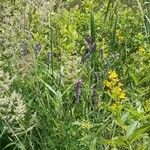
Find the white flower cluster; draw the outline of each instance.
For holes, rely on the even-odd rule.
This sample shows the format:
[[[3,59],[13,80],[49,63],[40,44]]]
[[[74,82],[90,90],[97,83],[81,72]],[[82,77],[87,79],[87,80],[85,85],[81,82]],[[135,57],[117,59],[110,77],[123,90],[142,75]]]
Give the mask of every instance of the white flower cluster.
[[[4,73],[4,72],[1,68],[0,70],[0,95],[3,95],[4,92],[9,90],[11,84],[14,79],[15,78],[10,78],[9,74],[8,73]]]
[[[12,82],[15,79],[10,78],[9,74],[8,73],[4,73],[4,71],[2,70],[0,70],[0,115],[1,119],[9,123],[14,123],[24,118],[26,112],[26,108],[25,104],[24,104],[20,94],[15,92],[15,91],[9,96],[6,95],[6,93],[10,88],[10,86]]]
[[[81,70],[79,68],[81,60],[81,58],[79,57],[71,56],[65,55],[67,56],[63,56],[62,59],[65,60],[62,66],[61,67],[61,71],[63,82],[67,83],[70,82],[76,82],[78,79],[80,75]]]
[[[26,107],[21,98],[21,95],[15,92],[13,92],[10,97],[4,96],[5,97],[0,97],[0,108],[1,118],[6,121],[10,123],[15,123],[13,122],[18,121],[24,118],[26,111]]]

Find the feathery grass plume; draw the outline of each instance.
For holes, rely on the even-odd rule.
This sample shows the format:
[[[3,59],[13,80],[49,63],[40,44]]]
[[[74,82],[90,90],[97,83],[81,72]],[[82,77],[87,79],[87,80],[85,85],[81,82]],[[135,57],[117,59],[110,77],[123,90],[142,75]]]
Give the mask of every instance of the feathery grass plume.
[[[14,79],[15,78],[11,78],[8,73],[5,73],[5,72],[1,70],[0,73],[0,78],[1,82],[0,87],[0,114],[2,121],[6,122],[13,127],[15,125],[24,118],[27,111],[26,106],[21,97],[21,94],[17,93],[14,90],[9,97],[6,93],[10,90],[10,87]]]
[[[13,81],[15,77],[14,78],[10,78],[9,74],[4,72],[1,68],[0,71],[0,96],[4,94],[5,92],[9,90],[10,86]]]
[[[10,97],[4,96],[5,97],[0,97],[0,111],[2,120],[6,121],[10,124],[14,125],[19,121],[23,119],[24,119],[26,111],[27,111],[26,108],[26,106],[21,98],[21,95],[17,93],[14,91],[11,95]]]
[[[78,80],[76,87],[76,99],[79,103],[80,100],[81,94],[82,83],[82,80]]]
[[[30,75],[35,68],[35,64],[33,55],[31,53],[27,55],[23,55],[23,57],[19,57],[17,61],[15,63],[17,71],[17,73],[21,74],[22,76],[23,77],[28,76],[29,78],[29,73]]]
[[[62,80],[62,83],[68,86],[69,85],[74,83],[79,79],[77,78],[82,78],[80,77],[82,73],[81,71],[81,67],[80,63],[81,61],[81,57],[79,57],[76,55],[71,55],[68,53],[67,55],[65,52],[61,54],[62,64],[60,70],[61,68],[61,72],[62,78],[61,76]]]
[[[34,50],[36,57],[37,57],[41,49],[41,45],[42,44],[38,43],[34,46]]]

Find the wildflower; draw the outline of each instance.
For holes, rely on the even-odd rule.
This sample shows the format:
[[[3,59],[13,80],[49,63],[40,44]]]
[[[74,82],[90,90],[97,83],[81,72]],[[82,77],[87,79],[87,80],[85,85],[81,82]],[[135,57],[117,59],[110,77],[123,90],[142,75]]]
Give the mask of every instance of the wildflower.
[[[28,47],[27,49],[28,46],[26,42],[22,42],[22,44],[20,46],[20,51],[22,55],[27,55],[28,51]]]
[[[86,120],[83,120],[81,124],[81,127],[85,129],[90,129],[92,126],[90,122]]]
[[[86,39],[87,44],[90,45],[93,43],[92,37],[89,35]]]
[[[111,106],[112,111],[113,110],[116,110],[118,107],[119,106],[115,103],[114,102]]]
[[[36,56],[37,56],[41,49],[41,44],[39,43],[37,43],[34,48],[34,49]]]
[[[144,53],[145,51],[144,47],[140,46],[138,50],[140,54]]]
[[[79,101],[81,96],[81,92],[82,82],[81,80],[78,80],[76,88],[76,97],[77,101]]]
[[[94,52],[95,48],[96,50],[96,44],[92,44],[89,48],[89,52],[92,52],[90,53]]]
[[[123,91],[121,91],[118,97],[120,99],[125,99],[126,97],[125,92]]]
[[[109,80],[105,80],[104,83],[106,87],[111,88],[112,86],[112,82],[108,81]]]
[[[89,52],[87,53],[86,53],[84,57],[83,57],[81,62],[84,63],[89,57],[90,59],[91,53]]]
[[[113,90],[111,91],[113,96],[118,100],[125,99],[125,93],[122,89],[121,87],[117,86],[111,89]]]
[[[115,69],[114,71],[111,70],[107,73],[109,74],[108,78],[111,80],[117,78],[118,76],[116,72],[115,73]]]
[[[0,97],[0,112],[2,116],[2,119],[10,123],[15,123],[20,120],[24,119],[25,115],[27,110],[26,111],[26,106],[21,98],[21,95],[18,93],[17,93],[14,91],[11,95],[10,97],[4,96],[6,97]]]
[[[113,97],[115,101],[120,102],[120,100],[122,100],[126,98],[126,96],[124,90],[122,88],[123,84],[121,83],[120,82],[118,78],[118,74],[114,71],[116,70],[110,70],[108,73],[108,80],[105,80],[104,83],[107,88],[108,86],[108,89]]]
[[[90,57],[95,50],[96,49],[96,45],[97,44],[93,43],[92,38],[90,35],[86,40],[88,45],[88,51],[84,56],[81,62],[83,62],[84,63],[89,57],[90,59]]]

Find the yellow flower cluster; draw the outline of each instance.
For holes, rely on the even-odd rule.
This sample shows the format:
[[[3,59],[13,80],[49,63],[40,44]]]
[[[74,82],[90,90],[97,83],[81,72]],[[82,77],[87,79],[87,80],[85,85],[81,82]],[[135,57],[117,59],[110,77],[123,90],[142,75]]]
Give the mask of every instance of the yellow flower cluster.
[[[121,101],[122,100],[126,98],[125,92],[124,91],[122,87],[123,86],[119,80],[118,77],[118,75],[115,70],[110,70],[108,73],[108,80],[105,80],[104,83],[106,87],[108,87],[110,92],[112,96],[116,102],[116,103],[120,103]]]

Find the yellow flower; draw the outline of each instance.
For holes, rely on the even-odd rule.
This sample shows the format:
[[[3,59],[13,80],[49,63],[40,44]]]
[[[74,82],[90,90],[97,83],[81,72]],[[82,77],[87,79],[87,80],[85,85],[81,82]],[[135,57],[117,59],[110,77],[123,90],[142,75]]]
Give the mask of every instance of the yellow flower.
[[[144,47],[140,46],[138,51],[140,52],[138,53],[144,53],[145,51]]]
[[[114,103],[111,105],[111,109],[114,111],[117,111],[122,110],[123,106],[121,103]]]
[[[106,80],[105,79],[104,83],[106,87],[111,88],[112,84],[110,81]]]
[[[112,111],[113,110],[116,110],[118,106],[116,103],[113,103],[111,106]]]
[[[113,84],[112,85],[120,84],[119,79],[117,78],[113,78],[115,79],[112,79]]]
[[[125,92],[119,87],[117,86],[113,88],[111,92],[112,92],[112,94],[116,100],[126,99],[125,98]]]
[[[82,128],[86,129],[90,129],[92,125],[91,124],[89,121],[85,120],[83,120],[82,125],[81,123]]]
[[[121,100],[125,99],[126,97],[124,90],[122,88],[123,84],[121,83],[120,82],[118,78],[118,75],[115,70],[110,70],[108,73],[108,80],[105,80],[104,82],[105,86],[109,88],[109,92],[110,92],[115,101],[119,102]]]
[[[125,99],[126,97],[125,98],[125,93],[123,91],[119,94],[118,99]]]
[[[111,70],[107,73],[110,75],[107,77],[111,80],[112,80],[118,77],[117,72],[116,74],[115,70],[113,71]]]
[[[118,87],[122,87],[123,85],[123,84],[119,82],[118,85]]]

